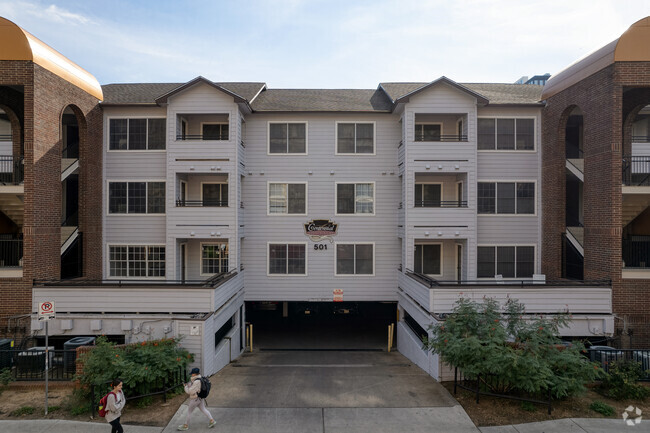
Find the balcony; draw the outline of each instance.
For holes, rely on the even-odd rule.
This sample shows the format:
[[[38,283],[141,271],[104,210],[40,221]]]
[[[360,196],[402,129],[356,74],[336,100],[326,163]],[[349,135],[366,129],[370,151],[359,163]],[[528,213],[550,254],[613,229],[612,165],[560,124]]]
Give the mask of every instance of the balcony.
[[[229,140],[229,136],[226,132],[225,134],[178,134],[176,137],[176,141],[196,140],[202,141],[209,140],[225,141]]]
[[[0,156],[0,185],[19,185],[23,183],[24,179],[24,164],[23,157],[5,156]]]
[[[414,201],[414,208],[467,208],[468,204],[467,201],[459,200],[453,200],[449,201],[449,200],[442,201],[438,200],[439,201]]]
[[[468,136],[464,134],[420,134],[416,133],[414,141],[419,142],[468,142]]]
[[[633,239],[622,239],[622,258],[626,269],[630,268],[650,270],[650,236],[640,236],[632,236]],[[650,278],[650,273],[648,275]]]
[[[650,156],[624,156],[622,162],[622,182],[624,186],[650,186]]]
[[[4,239],[0,238],[0,277],[11,278],[18,278],[22,277],[23,253],[23,239]],[[1,236],[7,236],[5,235],[0,235]]]
[[[202,200],[188,200],[176,199],[176,207],[228,207],[228,201],[208,200],[210,199]]]

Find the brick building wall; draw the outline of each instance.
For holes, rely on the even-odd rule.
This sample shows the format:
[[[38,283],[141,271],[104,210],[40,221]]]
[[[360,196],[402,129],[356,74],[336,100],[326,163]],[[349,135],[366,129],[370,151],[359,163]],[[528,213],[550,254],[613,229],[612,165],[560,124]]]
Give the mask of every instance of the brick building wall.
[[[0,86],[17,85],[23,86],[24,92],[21,114],[15,101],[1,98],[7,95],[0,92],[0,105],[5,105],[22,115],[22,133],[25,163],[23,245],[23,278],[0,279],[0,334],[14,334],[17,328],[8,329],[8,317],[32,313],[31,287],[33,279],[58,279],[60,275],[61,245],[61,155],[62,151],[61,132],[61,120],[64,109],[69,105],[73,106],[80,128],[80,152],[79,231],[83,232],[84,277],[97,278],[101,275],[101,176],[102,154],[101,150],[102,116],[96,98],[40,66],[29,61],[0,61]]]
[[[613,311],[620,318],[616,324],[618,334],[622,334],[621,345],[650,346],[647,311],[650,306],[650,280],[622,280],[622,160],[624,149],[631,150],[631,119],[642,106],[650,104],[650,93],[645,89],[631,89],[639,87],[650,87],[650,63],[620,62],[609,66],[549,98],[543,112],[543,141],[542,164],[543,214],[542,267],[549,279],[561,278],[562,234],[565,230],[565,179],[565,126],[569,115],[577,106],[583,115],[584,181],[584,273],[585,279],[608,279],[612,281],[612,297]],[[626,334],[632,330],[632,339]]]

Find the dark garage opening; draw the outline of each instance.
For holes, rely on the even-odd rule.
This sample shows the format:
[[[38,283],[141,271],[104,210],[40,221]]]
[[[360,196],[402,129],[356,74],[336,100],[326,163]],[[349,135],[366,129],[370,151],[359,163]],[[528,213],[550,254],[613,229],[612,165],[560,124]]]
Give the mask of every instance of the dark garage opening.
[[[248,301],[246,305],[246,322],[253,324],[253,342],[254,350],[329,350],[372,351],[387,350],[388,338],[388,326],[397,320],[396,311],[397,303],[393,302],[262,302]]]

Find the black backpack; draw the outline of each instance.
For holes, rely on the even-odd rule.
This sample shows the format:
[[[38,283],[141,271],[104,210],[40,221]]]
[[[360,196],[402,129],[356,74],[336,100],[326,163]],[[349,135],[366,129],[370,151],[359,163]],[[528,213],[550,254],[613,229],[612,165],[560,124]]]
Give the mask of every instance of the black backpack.
[[[197,395],[197,396],[202,399],[206,398],[209,394],[211,388],[211,384],[208,378],[206,377],[202,377],[200,378],[201,386],[200,390]]]

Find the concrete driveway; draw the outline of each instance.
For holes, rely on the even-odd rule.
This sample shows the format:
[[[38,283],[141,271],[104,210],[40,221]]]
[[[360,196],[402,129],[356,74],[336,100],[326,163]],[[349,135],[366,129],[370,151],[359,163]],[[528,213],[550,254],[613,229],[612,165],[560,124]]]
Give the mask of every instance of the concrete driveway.
[[[210,411],[217,421],[217,427],[207,430],[207,420],[198,410],[192,414],[190,425],[191,431],[242,432],[302,432],[415,432],[479,432],[465,412],[442,386],[400,354],[374,351],[263,351],[246,354],[211,378],[212,390],[207,400]],[[177,426],[184,423],[187,407],[183,404],[164,432],[174,432]]]

